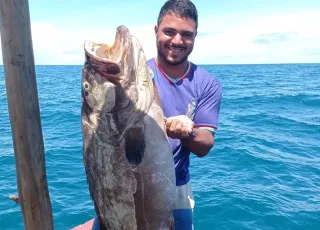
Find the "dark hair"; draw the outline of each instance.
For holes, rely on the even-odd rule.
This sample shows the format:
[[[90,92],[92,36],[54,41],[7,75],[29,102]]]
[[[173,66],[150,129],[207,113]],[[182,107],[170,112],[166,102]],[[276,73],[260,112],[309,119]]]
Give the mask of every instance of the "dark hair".
[[[189,18],[193,19],[196,25],[196,29],[198,26],[198,13],[196,8],[194,4],[189,0],[168,0],[162,7],[159,14],[157,23],[160,24],[163,18],[166,14],[173,14],[178,16],[182,18]]]

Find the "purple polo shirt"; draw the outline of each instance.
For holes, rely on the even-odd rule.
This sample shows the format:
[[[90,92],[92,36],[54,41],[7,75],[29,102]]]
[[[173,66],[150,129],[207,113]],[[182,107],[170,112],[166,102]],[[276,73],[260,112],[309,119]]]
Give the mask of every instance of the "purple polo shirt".
[[[156,63],[154,57],[146,62],[153,72],[153,76],[158,92],[165,117],[168,117],[180,115],[186,115],[193,120],[196,128],[201,128],[206,129],[214,133],[218,127],[218,121],[222,94],[221,83],[216,77],[200,67],[190,62],[187,71],[181,78],[176,80],[171,78],[162,71]],[[176,185],[179,186],[188,183],[190,179],[189,170],[190,161],[189,160],[190,151],[182,145],[180,140],[169,138],[170,145],[172,150],[174,159],[176,176]]]

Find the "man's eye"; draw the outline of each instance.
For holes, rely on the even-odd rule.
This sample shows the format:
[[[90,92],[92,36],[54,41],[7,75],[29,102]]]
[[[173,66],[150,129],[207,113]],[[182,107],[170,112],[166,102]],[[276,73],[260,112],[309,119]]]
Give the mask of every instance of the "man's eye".
[[[169,36],[174,35],[174,32],[170,30],[168,31],[164,31],[165,34]]]
[[[193,34],[191,33],[183,33],[182,36],[185,37],[189,38],[193,36]]]

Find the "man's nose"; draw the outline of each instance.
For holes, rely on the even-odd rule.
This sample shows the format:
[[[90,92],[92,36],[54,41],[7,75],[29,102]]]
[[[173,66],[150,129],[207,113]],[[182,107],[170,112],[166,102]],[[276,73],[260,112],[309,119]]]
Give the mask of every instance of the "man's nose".
[[[178,44],[182,44],[183,43],[182,36],[181,37],[180,33],[178,33],[173,37],[173,41],[172,39],[173,43]]]

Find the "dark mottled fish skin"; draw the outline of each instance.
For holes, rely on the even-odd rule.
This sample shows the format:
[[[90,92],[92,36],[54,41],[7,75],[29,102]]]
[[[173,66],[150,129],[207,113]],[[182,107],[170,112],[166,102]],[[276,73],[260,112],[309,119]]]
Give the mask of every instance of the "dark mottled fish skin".
[[[83,150],[83,160],[91,197],[97,214],[100,220],[101,229],[122,230],[147,230],[173,229],[172,209],[174,208],[175,192],[175,175],[173,157],[165,131],[164,119],[162,110],[154,90],[150,74],[143,51],[137,39],[132,36],[126,27],[121,26],[117,28],[115,43],[111,48],[106,45],[87,42],[85,44],[85,62],[82,75],[82,112]]]

